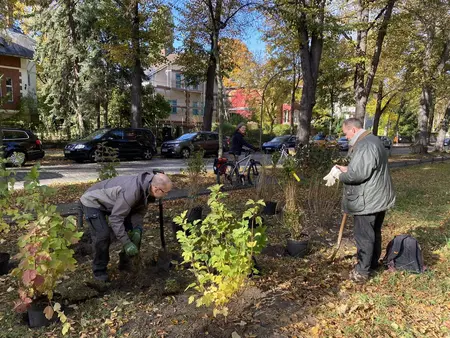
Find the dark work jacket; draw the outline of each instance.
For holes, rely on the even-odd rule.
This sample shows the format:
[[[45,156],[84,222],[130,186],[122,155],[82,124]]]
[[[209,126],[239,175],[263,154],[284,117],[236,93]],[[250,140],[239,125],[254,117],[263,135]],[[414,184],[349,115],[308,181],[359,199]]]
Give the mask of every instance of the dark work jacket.
[[[232,138],[231,143],[230,153],[232,153],[236,155],[241,155],[242,150],[243,146],[247,147],[253,150],[254,150],[258,149],[247,142],[246,142],[243,135],[238,131],[237,131],[233,134]]]
[[[350,162],[348,166],[348,172],[340,174],[339,179],[344,185],[343,208],[345,212],[354,215],[367,215],[387,210],[393,207],[395,203],[395,194],[390,174],[388,163],[388,155],[380,139],[372,133],[355,143],[354,148],[350,155]]]

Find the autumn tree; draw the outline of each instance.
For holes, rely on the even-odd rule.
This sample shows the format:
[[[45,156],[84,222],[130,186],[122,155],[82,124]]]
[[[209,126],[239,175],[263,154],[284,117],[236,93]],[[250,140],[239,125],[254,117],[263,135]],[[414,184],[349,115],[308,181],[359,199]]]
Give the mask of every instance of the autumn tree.
[[[102,12],[104,16],[102,20],[103,30],[110,32],[111,38],[105,42],[105,47],[109,60],[119,65],[129,72],[129,81],[131,85],[131,127],[142,127],[142,93],[143,69],[158,63],[164,60],[164,56],[160,51],[172,44],[173,40],[173,21],[170,9],[159,0],[146,1],[140,0],[102,0]]]
[[[407,9],[411,16],[414,35],[410,51],[414,58],[415,71],[420,82],[421,86],[421,90],[418,117],[419,136],[417,152],[426,152],[429,136],[434,119],[434,110],[436,102],[436,92],[437,84],[444,75],[449,60],[450,46],[450,23],[448,19],[448,14],[450,9],[448,1],[436,1],[424,3],[425,2],[414,0],[409,0]]]
[[[355,103],[356,101],[355,117],[364,122],[366,112],[366,108],[382,53],[384,40],[386,36],[393,11],[395,5],[398,0],[387,0],[381,1],[380,7],[380,1],[354,0],[354,7],[349,7],[351,13],[345,13],[345,16],[353,17],[349,14],[355,14],[358,19],[354,22],[347,22],[343,20],[343,24],[348,24],[350,29],[356,32],[356,41],[348,34],[344,34],[355,46],[355,55],[357,59],[355,68],[354,87]],[[374,41],[371,45],[369,38],[374,37]]]
[[[265,9],[269,18],[274,24],[278,22],[283,24],[291,30],[299,49],[298,50],[301,61],[301,70],[303,85],[300,103],[299,124],[297,135],[298,142],[301,144],[309,144],[310,131],[313,109],[316,103],[316,99],[317,83],[319,75],[319,69],[322,56],[325,29],[326,7],[326,0],[296,1],[276,0],[266,4]]]
[[[182,53],[188,56],[180,58],[180,63],[184,60],[194,60],[198,56],[206,57],[192,63],[182,63],[188,79],[190,74],[203,74],[199,69],[203,69],[206,79],[205,101],[203,126],[204,130],[211,130],[214,105],[214,89],[216,82],[218,87],[218,103],[222,111],[224,110],[220,52],[220,42],[221,38],[235,36],[239,34],[241,29],[248,21],[249,17],[244,17],[244,14],[249,14],[252,7],[255,3],[254,1],[236,0],[220,0],[216,1],[208,0],[195,0],[191,1],[184,1],[178,8],[180,15],[180,24],[183,28],[183,44]],[[219,120],[223,114],[219,112]]]

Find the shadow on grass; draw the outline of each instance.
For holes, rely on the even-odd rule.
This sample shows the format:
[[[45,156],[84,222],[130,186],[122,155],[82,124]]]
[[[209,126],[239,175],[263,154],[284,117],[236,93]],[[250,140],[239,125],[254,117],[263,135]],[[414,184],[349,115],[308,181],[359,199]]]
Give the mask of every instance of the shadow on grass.
[[[424,257],[424,261],[426,266],[431,267],[439,264],[440,259],[439,255],[433,253],[433,251],[440,250],[446,246],[450,246],[450,216],[444,220],[440,226],[432,227],[418,227],[413,230],[413,234],[418,241],[421,247]]]

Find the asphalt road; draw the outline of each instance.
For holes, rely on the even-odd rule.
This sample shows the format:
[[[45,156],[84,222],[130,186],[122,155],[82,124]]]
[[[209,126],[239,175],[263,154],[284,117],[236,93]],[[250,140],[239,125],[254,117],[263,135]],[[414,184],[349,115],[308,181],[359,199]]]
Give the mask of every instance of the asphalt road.
[[[41,166],[40,175],[40,181],[42,185],[57,184],[61,184],[78,183],[91,181],[95,181],[98,177],[98,165],[95,163],[81,163],[69,162],[68,164],[56,165],[51,165]],[[156,169],[162,170],[167,173],[174,174],[179,173],[184,169],[186,169],[187,165],[185,160],[172,158],[168,159],[156,157],[149,161],[123,161],[117,168],[119,175],[129,175],[151,170]],[[22,188],[24,178],[31,167],[27,167],[14,170],[17,172],[15,188]],[[262,163],[270,163],[270,155],[265,155],[261,153],[255,153],[254,158]],[[400,147],[398,148],[393,148],[392,155],[409,154],[409,148]],[[214,159],[213,157],[205,158],[208,171],[212,171],[212,167]]]

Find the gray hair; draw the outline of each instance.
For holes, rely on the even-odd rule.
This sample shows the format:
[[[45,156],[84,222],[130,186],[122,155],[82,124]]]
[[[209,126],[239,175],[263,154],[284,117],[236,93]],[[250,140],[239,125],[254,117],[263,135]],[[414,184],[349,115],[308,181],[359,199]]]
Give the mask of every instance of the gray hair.
[[[363,128],[363,124],[361,120],[356,118],[355,118],[351,117],[353,118],[349,118],[345,120],[344,119],[343,125],[347,126],[351,126],[356,128],[361,129]]]

